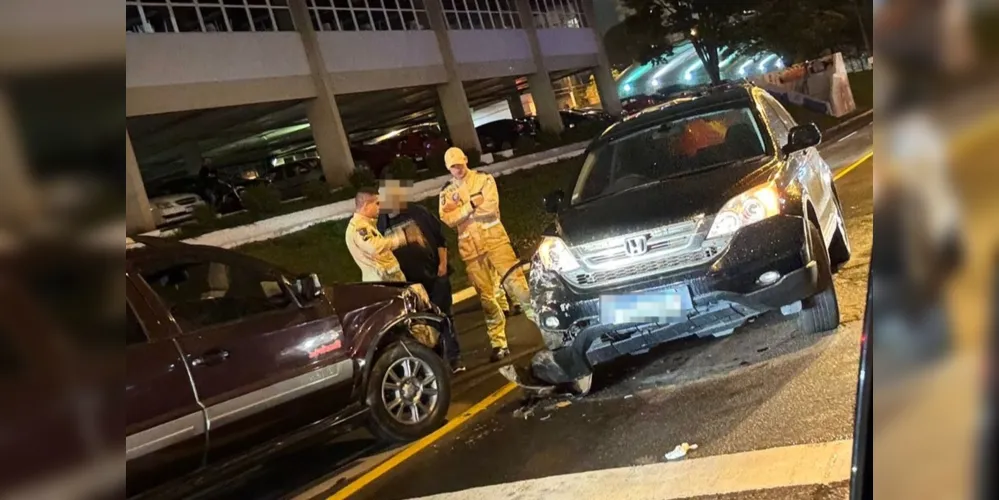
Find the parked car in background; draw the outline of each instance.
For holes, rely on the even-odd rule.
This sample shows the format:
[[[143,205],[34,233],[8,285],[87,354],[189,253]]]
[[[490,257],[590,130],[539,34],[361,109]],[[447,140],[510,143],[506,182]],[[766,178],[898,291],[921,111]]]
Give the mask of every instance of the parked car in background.
[[[521,119],[500,119],[477,126],[476,130],[483,153],[491,153],[513,148],[519,138],[524,136],[531,137],[535,136],[538,130],[536,118],[529,117]]]
[[[630,97],[621,100],[623,110],[626,115],[630,115],[638,112],[644,109],[662,103],[663,99],[657,96],[643,95],[638,95]]]
[[[270,186],[278,190],[284,200],[291,199],[303,196],[303,189],[306,184],[317,181],[325,182],[325,177],[318,159],[307,159],[272,167],[264,176]]]
[[[757,316],[776,310],[796,319],[802,332],[812,333],[837,328],[840,317],[832,276],[851,256],[843,214],[829,167],[815,148],[822,138],[815,124],[798,125],[782,105],[763,89],[745,84],[720,86],[683,103],[652,109],[610,127],[588,147],[578,178],[566,189],[553,192],[545,200],[546,209],[556,215],[531,262],[530,277],[533,310],[547,348],[533,359],[534,375],[550,383],[569,383],[585,393],[596,365],[626,354],[645,352],[655,345],[688,336],[726,336]]]
[[[150,238],[138,238],[126,251],[125,452],[128,496],[156,489],[182,499],[192,489],[203,490],[206,479],[219,472],[235,474],[263,458],[302,444],[321,433],[362,422],[383,439],[406,442],[438,429],[445,419],[450,400],[450,372],[441,356],[446,335],[420,342],[411,334],[415,325],[425,325],[440,333],[452,327],[420,286],[403,283],[337,284],[323,287],[316,275],[296,276],[235,251]]]
[[[193,220],[196,207],[205,205],[205,201],[198,194],[190,193],[181,193],[177,194],[164,194],[152,197],[148,200],[152,211],[155,224],[157,228],[165,228]]]
[[[582,109],[578,110],[572,109],[560,110],[560,114],[565,128],[574,128],[577,126],[587,124],[595,124],[605,126],[609,126],[615,122],[615,118],[605,111],[601,109]]]
[[[393,141],[398,155],[411,158],[418,166],[424,165],[427,158],[437,155],[443,155],[450,145],[448,139],[444,136],[437,123],[430,123],[413,126],[408,128]]]

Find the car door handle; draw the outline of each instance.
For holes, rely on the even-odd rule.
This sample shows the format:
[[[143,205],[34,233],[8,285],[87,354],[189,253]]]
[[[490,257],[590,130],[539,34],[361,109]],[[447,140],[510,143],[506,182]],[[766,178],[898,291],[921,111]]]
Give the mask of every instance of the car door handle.
[[[212,366],[224,362],[229,358],[230,354],[227,350],[221,349],[212,349],[202,354],[202,355],[191,360],[191,365],[195,367],[200,366]]]

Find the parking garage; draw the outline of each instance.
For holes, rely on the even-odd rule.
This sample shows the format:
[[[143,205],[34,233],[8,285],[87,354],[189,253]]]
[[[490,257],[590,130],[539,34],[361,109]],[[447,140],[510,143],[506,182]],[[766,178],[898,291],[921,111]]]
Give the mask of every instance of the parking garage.
[[[497,116],[535,114],[543,131],[560,132],[558,82],[570,75],[593,75],[603,105],[611,110],[620,105],[599,37],[591,26],[590,3],[573,0],[540,3],[526,0],[343,0],[228,0],[220,4],[204,0],[194,2],[138,0],[126,2],[128,26],[127,59],[128,225],[130,232],[152,229],[153,224],[146,189],[164,180],[196,173],[206,159],[217,167],[251,176],[281,157],[320,156],[324,180],[334,186],[344,185],[357,162],[357,146],[404,127],[427,123],[441,129],[451,144],[481,151],[474,126]]]

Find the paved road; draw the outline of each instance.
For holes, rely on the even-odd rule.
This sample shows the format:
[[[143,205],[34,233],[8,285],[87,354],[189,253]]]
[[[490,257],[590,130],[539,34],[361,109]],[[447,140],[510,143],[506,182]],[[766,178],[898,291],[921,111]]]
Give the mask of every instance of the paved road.
[[[533,419],[515,421],[511,416],[523,397],[516,392],[448,436],[360,491],[356,498],[404,498],[543,476],[657,462],[671,447],[685,441],[701,444],[695,456],[724,455],[773,447],[848,439],[850,429],[857,346],[871,236],[871,169],[868,161],[838,182],[856,257],[836,279],[844,325],[837,333],[802,337],[790,323],[769,316],[734,336],[710,341],[688,341],[664,346],[644,356],[627,359],[604,368],[592,396],[548,415],[541,408]],[[364,430],[359,430],[290,456],[276,458],[238,479],[222,497],[243,499],[272,498],[327,498],[401,450],[380,445]],[[497,365],[488,363],[489,348],[483,317],[476,299],[456,305],[462,352],[470,371],[456,378],[450,416],[455,417],[507,383],[496,372]],[[836,169],[854,163],[871,149],[871,126],[859,124],[829,137],[821,149]],[[506,362],[524,363],[541,344],[540,333],[524,316],[508,319],[509,339],[514,356]]]
[[[860,330],[872,236],[872,159],[837,181],[855,257],[836,278],[843,320],[839,330],[819,335],[804,335],[779,314],[767,316],[728,338],[684,341],[664,346],[645,355],[624,360],[600,371],[594,394],[560,409],[540,405],[529,419],[514,419],[513,412],[524,403],[521,395],[510,397],[492,412],[439,441],[363,489],[354,498],[401,499],[500,484],[460,494],[454,498],[499,498],[518,493],[535,499],[540,488],[558,497],[575,495],[613,497],[614,480],[586,481],[588,475],[624,467],[630,477],[659,476],[664,453],[683,441],[700,445],[690,457],[717,457],[715,468],[705,475],[726,473],[745,480],[718,490],[681,489],[691,494],[669,498],[692,498],[729,491],[755,490],[752,483],[767,475],[733,468],[735,464],[765,462],[768,470],[776,467],[773,460],[753,459],[762,450],[778,449],[780,458],[814,451],[811,445],[837,443],[815,459],[822,464],[813,468],[822,488],[807,482],[785,489],[753,492],[754,498],[841,498],[850,458],[842,452],[852,435]],[[584,473],[564,485],[536,483],[547,476]],[[508,483],[524,481],[511,490]],[[718,484],[717,477],[704,484]]]

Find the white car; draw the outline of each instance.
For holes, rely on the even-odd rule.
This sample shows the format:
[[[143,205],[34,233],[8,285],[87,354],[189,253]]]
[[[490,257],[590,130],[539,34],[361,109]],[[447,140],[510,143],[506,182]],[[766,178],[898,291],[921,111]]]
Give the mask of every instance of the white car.
[[[160,196],[150,199],[150,205],[152,209],[157,228],[177,224],[194,219],[194,211],[196,207],[205,205],[205,201],[199,195],[191,193],[182,193],[180,194],[169,194]]]

